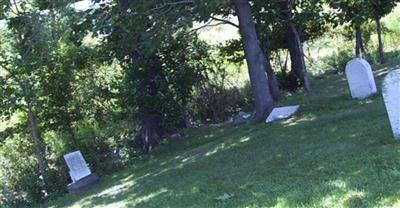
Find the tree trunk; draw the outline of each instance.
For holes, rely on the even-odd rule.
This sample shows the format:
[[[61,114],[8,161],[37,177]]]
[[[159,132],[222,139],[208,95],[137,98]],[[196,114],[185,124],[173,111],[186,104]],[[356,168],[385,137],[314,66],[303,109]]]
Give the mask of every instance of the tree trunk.
[[[362,56],[362,54],[364,50],[363,47],[364,49],[362,38],[362,32],[360,24],[356,24],[355,28],[356,32],[355,30],[356,35],[354,36],[356,36],[355,40],[356,40],[355,52],[356,56],[357,57],[361,58]]]
[[[382,64],[386,63],[385,62],[385,58],[384,49],[382,38],[382,29],[381,25],[380,18],[376,18],[377,31],[378,37],[378,51],[381,65]]]
[[[260,46],[262,50],[266,57],[266,70],[269,81],[269,87],[273,98],[276,102],[282,99],[282,95],[280,91],[279,84],[275,73],[272,68],[270,61],[271,59],[270,46],[269,42],[268,33],[266,30],[265,33],[267,33],[266,38],[260,44]]]
[[[192,128],[193,126],[193,124],[192,119],[188,110],[186,106],[186,104],[182,106],[181,109],[181,113],[182,113],[185,125],[185,128]]]
[[[299,86],[302,79],[300,55],[298,50],[297,49],[296,43],[293,31],[292,31],[290,27],[287,31],[286,37],[288,50],[290,55],[291,65],[291,70],[288,76],[287,87],[288,85],[289,90],[293,90],[292,91],[296,90]]]
[[[29,124],[30,130],[34,145],[35,151],[35,156],[38,161],[39,172],[42,182],[43,180],[44,185],[43,190],[45,190],[45,188],[44,188],[47,184],[47,180],[46,165],[44,153],[43,148],[42,140],[39,129],[38,128],[36,117],[34,113],[30,104],[28,104],[28,114]]]
[[[293,32],[295,39],[296,46],[298,53],[299,51],[299,55],[301,70],[301,77],[304,83],[304,86],[307,93],[311,93],[312,92],[311,85],[311,79],[307,71],[307,70],[304,57],[304,51],[302,45],[300,36],[297,30],[293,24],[290,25],[290,26]]]
[[[271,93],[270,88],[269,82],[267,74],[267,69],[266,58],[260,46],[260,43],[257,36],[254,22],[252,18],[251,9],[250,4],[248,0],[232,0],[233,5],[239,20],[239,26],[244,45],[244,50],[249,72],[250,81],[253,95],[255,100],[255,104],[256,110],[253,120],[255,122],[260,122],[264,120],[274,108],[275,102]]]
[[[159,115],[150,113],[144,113],[142,116],[142,148],[144,153],[147,154],[160,142],[161,136],[161,118]]]
[[[277,79],[276,74],[273,72],[272,67],[270,63],[270,57],[269,53],[267,53],[266,66],[266,70],[269,82],[268,82],[271,93],[273,98],[276,102],[282,99],[282,95],[279,88],[279,83]]]
[[[297,86],[298,84],[298,80],[302,82],[307,93],[311,93],[312,92],[311,85],[311,79],[307,71],[306,64],[305,65],[304,51],[302,45],[300,36],[295,26],[291,23],[289,23],[289,28],[287,36],[287,43],[291,58],[291,71],[289,75],[289,87],[290,85],[293,91]]]
[[[160,106],[155,105],[147,99],[156,97],[159,91],[159,87],[157,84],[157,77],[162,76],[160,64],[155,56],[150,58],[154,58],[154,61],[152,62],[153,66],[149,67],[145,72],[143,79],[137,89],[139,94],[141,94],[141,98],[139,98],[138,103],[139,110],[141,117],[141,122],[142,134],[141,143],[143,151],[146,154],[150,152],[160,141],[162,134],[162,129],[161,125],[163,116],[159,108]]]

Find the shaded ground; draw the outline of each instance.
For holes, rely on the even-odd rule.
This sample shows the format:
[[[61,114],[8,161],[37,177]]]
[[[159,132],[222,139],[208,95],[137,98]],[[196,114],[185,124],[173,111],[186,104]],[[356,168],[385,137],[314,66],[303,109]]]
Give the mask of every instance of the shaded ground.
[[[302,104],[301,112],[291,119],[270,125],[265,124],[240,126],[206,127],[190,131],[187,139],[167,143],[158,148],[148,161],[143,161],[132,167],[102,178],[102,182],[96,189],[77,195],[69,195],[40,207],[211,207],[369,207],[400,206],[400,143],[393,140],[388,120],[381,95],[377,95],[363,101],[351,100],[344,75],[332,75],[328,79],[314,80],[314,94],[308,97],[301,93],[289,97],[283,104]],[[381,85],[381,79],[390,67],[376,70],[378,89]],[[214,199],[226,193],[235,193],[233,198],[221,201]]]

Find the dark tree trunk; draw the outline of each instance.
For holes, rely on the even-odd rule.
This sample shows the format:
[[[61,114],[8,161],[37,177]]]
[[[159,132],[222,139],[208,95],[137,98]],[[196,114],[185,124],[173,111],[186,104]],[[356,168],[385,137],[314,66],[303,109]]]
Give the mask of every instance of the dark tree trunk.
[[[148,153],[160,142],[162,134],[162,126],[161,128],[162,120],[162,114],[160,109],[156,109],[160,106],[153,106],[151,102],[149,103],[150,98],[157,96],[159,88],[157,82],[157,77],[162,76],[160,67],[161,65],[157,60],[156,56],[153,62],[153,67],[148,69],[145,73],[143,79],[138,87],[138,92],[142,95],[138,102],[139,107],[139,111],[141,116],[141,132],[142,134],[141,143],[143,151],[146,155]]]
[[[307,71],[304,55],[304,51],[302,45],[300,36],[296,28],[293,24],[289,23],[289,28],[287,34],[287,39],[288,49],[290,53],[291,61],[291,71],[289,75],[289,86],[294,90],[298,85],[299,81],[303,83],[305,89],[309,94],[312,91],[311,86],[311,80]]]
[[[300,72],[302,80],[304,84],[305,89],[307,93],[311,93],[312,92],[311,85],[311,80],[307,71],[306,64],[305,65],[304,51],[302,45],[300,36],[297,30],[293,24],[290,24],[290,26],[294,35],[295,42],[296,48],[298,52],[300,61],[301,72]]]
[[[270,70],[267,70],[267,73],[269,81],[269,87],[274,100],[276,102],[282,99],[282,95],[280,91],[279,84],[278,80],[277,79],[276,75],[273,71],[272,68],[266,67]],[[266,64],[269,65],[271,64]],[[269,62],[268,60],[267,62]]]
[[[181,113],[183,116],[185,127],[185,128],[189,128],[193,127],[193,124],[192,119],[188,110],[186,106],[187,105],[183,105],[181,108]]]
[[[161,116],[155,113],[144,113],[142,116],[142,148],[144,153],[146,154],[150,152],[160,141],[161,137]]]
[[[266,70],[269,82],[268,82],[271,93],[273,98],[276,102],[282,99],[282,95],[280,91],[279,84],[276,75],[272,69],[272,67],[270,61],[270,53],[266,53],[267,58],[266,61]]]
[[[362,57],[362,54],[364,50],[363,42],[362,37],[362,32],[360,24],[356,24],[355,29],[355,38],[356,36],[355,40],[356,42],[355,51],[356,57]]]
[[[288,76],[287,86],[289,87],[289,90],[296,90],[300,84],[300,83],[302,79],[301,67],[300,54],[297,49],[296,43],[293,31],[289,28],[287,31],[286,40],[287,38],[287,45],[290,56],[291,64],[291,70]]]
[[[255,100],[255,104],[256,110],[255,115],[253,119],[255,122],[259,122],[264,121],[266,117],[272,110],[275,105],[275,102],[271,93],[270,88],[269,82],[267,74],[267,60],[261,48],[260,43],[258,39],[254,22],[252,16],[251,12],[251,8],[248,0],[232,0],[233,5],[239,20],[239,26],[244,45],[244,50],[249,72],[250,79],[252,90],[253,95]]]
[[[269,48],[269,42],[268,38],[264,38],[266,39],[259,45],[265,50],[262,50],[266,57],[266,70],[269,81],[269,87],[274,100],[277,102],[278,101],[282,99],[282,95],[280,91],[279,84],[275,73],[273,70],[270,62],[271,56]]]
[[[40,187],[44,190],[47,185],[47,178],[46,165],[44,153],[43,148],[42,138],[41,137],[36,118],[36,116],[34,113],[30,104],[28,104],[28,112],[29,125],[30,131],[34,145],[35,151],[35,156],[38,162],[39,173],[43,182],[44,187]]]
[[[307,93],[311,93],[311,80],[307,71],[305,61],[303,48],[300,35],[295,25],[291,22],[293,17],[296,5],[296,1],[284,0],[279,0],[278,3],[282,17],[282,20],[287,23],[288,28],[286,36],[287,40],[288,48],[291,57],[292,67],[291,71],[289,75],[289,87],[294,89],[297,88],[299,79],[302,82]]]
[[[382,30],[381,23],[379,18],[378,18],[374,21],[376,21],[377,28],[378,40],[378,51],[381,65],[382,64],[386,63],[385,62],[385,58],[384,49],[382,38]]]

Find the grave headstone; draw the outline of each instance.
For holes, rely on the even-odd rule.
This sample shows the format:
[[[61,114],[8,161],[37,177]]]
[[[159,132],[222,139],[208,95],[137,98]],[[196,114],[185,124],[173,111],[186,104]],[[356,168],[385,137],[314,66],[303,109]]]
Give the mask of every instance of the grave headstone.
[[[365,59],[359,58],[355,58],[347,63],[345,72],[348,82],[352,97],[358,99],[363,99],[368,97],[377,92],[377,90],[372,70],[371,66]]]
[[[69,173],[71,178],[73,182],[79,181],[81,179],[90,175],[92,173],[91,172],[89,168],[80,151],[77,151],[69,153],[65,155],[64,154],[64,158],[70,171]]]
[[[250,113],[243,112],[239,112],[238,115],[235,116],[233,120],[233,123],[236,125],[238,125],[246,123],[250,121],[252,116],[252,114]]]
[[[300,105],[296,105],[294,106],[290,106],[274,108],[266,120],[266,123],[271,123],[275,121],[288,118],[295,114],[299,109],[300,107]]]
[[[64,155],[64,158],[70,171],[69,172],[70,178],[71,176],[72,183],[67,186],[69,193],[76,193],[80,191],[85,190],[97,184],[97,183],[99,179],[97,175],[91,172],[89,168],[80,151],[75,151]]]
[[[400,139],[400,69],[391,72],[385,77],[383,85],[383,95],[386,108],[387,112],[389,118],[393,133],[395,139]]]

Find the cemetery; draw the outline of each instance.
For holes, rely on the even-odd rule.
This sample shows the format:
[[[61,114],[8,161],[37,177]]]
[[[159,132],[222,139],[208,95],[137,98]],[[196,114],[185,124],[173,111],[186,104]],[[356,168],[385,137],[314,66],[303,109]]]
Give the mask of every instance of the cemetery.
[[[12,1],[0,1],[0,207],[68,208],[109,207],[260,207],[292,208],[325,207],[351,208],[370,207],[400,207],[400,2],[393,0],[370,0],[316,1],[284,0],[262,1],[255,0],[205,1],[181,0],[152,1],[144,0],[108,0]]]

